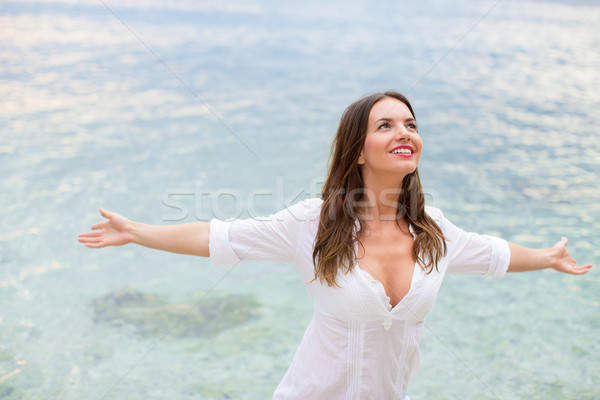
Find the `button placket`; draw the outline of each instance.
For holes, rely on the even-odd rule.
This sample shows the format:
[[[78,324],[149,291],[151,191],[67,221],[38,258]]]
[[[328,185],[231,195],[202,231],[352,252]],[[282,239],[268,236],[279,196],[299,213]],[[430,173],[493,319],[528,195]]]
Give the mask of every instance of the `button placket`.
[[[393,321],[391,317],[388,317],[383,320],[383,326],[386,331],[389,331],[392,325],[392,321]]]

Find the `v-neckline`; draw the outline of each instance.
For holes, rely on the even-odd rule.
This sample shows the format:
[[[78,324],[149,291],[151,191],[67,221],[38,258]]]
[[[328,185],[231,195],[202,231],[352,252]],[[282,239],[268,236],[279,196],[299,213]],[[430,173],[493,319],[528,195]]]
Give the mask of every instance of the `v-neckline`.
[[[388,312],[392,312],[403,302],[407,299],[413,290],[415,285],[415,281],[417,274],[417,270],[418,264],[416,261],[413,267],[413,271],[408,291],[406,293],[395,305],[392,305],[390,296],[388,295],[382,282],[371,274],[370,272],[364,269],[358,265],[356,261],[355,266],[364,277],[369,280],[371,284],[375,283],[377,287],[378,294],[384,302]]]
[[[385,304],[388,312],[394,311],[409,295],[413,289],[417,272],[418,262],[414,263],[410,282],[408,291],[405,294],[395,305],[391,305],[391,299],[388,295],[382,282],[371,274],[370,272],[364,269],[359,265],[358,260],[356,260],[354,264],[354,268],[358,268],[361,272],[366,274],[365,277],[368,277],[371,281],[376,283],[378,287],[380,292],[379,294],[383,296],[382,299],[386,299]],[[409,222],[408,226],[410,232],[414,240],[415,235],[411,224]],[[360,229],[360,222],[356,219],[354,228],[355,230]],[[355,240],[354,247],[355,254],[358,254],[358,242]]]

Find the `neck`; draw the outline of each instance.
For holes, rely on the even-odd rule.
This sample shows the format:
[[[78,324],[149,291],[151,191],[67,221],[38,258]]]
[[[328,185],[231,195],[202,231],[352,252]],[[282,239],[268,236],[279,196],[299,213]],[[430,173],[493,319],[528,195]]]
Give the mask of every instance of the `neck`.
[[[376,221],[396,221],[398,203],[400,198],[404,176],[400,177],[396,175],[387,179],[372,179],[368,176],[363,177],[364,181],[365,197],[365,202],[361,208],[360,214],[365,220]]]

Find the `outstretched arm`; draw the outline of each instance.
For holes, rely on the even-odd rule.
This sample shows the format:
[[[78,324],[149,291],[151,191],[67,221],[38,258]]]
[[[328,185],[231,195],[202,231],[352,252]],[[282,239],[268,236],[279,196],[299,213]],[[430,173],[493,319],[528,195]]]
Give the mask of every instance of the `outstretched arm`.
[[[581,275],[587,273],[593,264],[587,264],[583,266],[578,266],[574,259],[570,255],[566,248],[568,241],[564,236],[560,241],[555,244],[552,248],[544,249],[531,249],[509,242],[511,253],[510,263],[507,272],[523,272],[552,268],[561,272],[577,275]]]
[[[90,232],[81,233],[78,240],[91,248],[100,248],[108,246],[118,246],[130,243],[135,243],[143,246],[175,253],[209,257],[209,222],[197,222],[175,225],[162,226],[145,224],[132,221],[116,213],[100,209],[101,215],[109,220],[93,225]]]

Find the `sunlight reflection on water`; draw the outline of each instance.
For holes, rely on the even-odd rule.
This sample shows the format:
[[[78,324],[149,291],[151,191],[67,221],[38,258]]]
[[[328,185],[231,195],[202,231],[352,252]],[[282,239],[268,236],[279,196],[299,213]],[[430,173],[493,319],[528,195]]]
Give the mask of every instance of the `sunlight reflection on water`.
[[[494,4],[431,1],[415,5],[358,2],[293,4],[273,2],[126,2],[110,6],[171,69],[172,73],[101,3],[66,1],[6,3],[0,17],[0,122],[1,214],[0,251],[0,398],[101,398],[156,342],[130,329],[94,324],[93,301],[122,289],[159,295],[169,300],[192,304],[226,272],[196,258],[170,255],[136,247],[91,251],[76,245],[76,235],[97,220],[99,205],[152,224],[172,212],[163,205],[164,196],[176,188],[212,192],[233,188],[246,200],[255,189],[272,193],[253,204],[260,213],[272,212],[302,190],[299,200],[315,193],[314,184],[324,176],[329,146],[343,107],[364,94],[391,88],[407,92]],[[600,8],[592,2],[533,2],[501,2],[410,93],[426,148],[420,168],[431,202],[464,229],[494,234],[531,246],[549,246],[565,234],[577,259],[586,262],[600,259],[599,243],[592,224],[600,219],[600,192],[596,184],[600,166],[598,67],[600,63],[600,43],[596,34]],[[598,397],[599,365],[597,271],[579,279],[546,272],[507,277],[491,282],[475,278],[448,277],[428,322],[433,332],[424,336],[421,373],[409,388],[412,398],[492,398],[490,393],[439,339],[448,345],[503,398],[590,399]],[[111,398],[268,398],[287,367],[311,313],[311,306],[292,265],[248,263],[235,269],[215,290],[214,297],[241,294],[260,304],[258,317],[211,337],[167,338],[115,388]],[[199,198],[189,194],[181,198],[191,209],[185,221],[193,221]],[[236,211],[224,203],[222,213]]]

